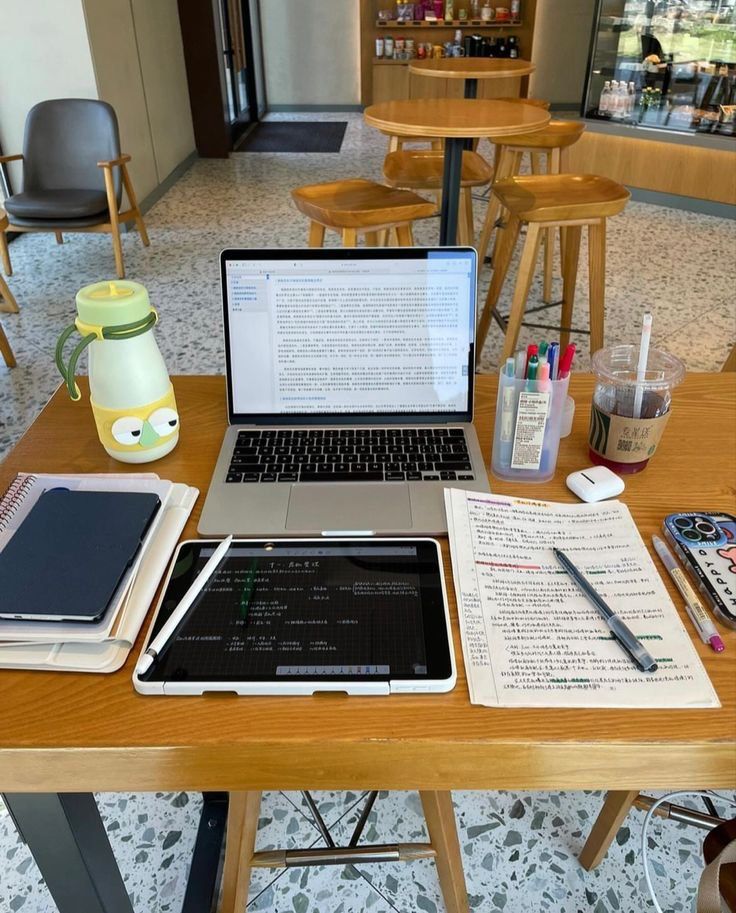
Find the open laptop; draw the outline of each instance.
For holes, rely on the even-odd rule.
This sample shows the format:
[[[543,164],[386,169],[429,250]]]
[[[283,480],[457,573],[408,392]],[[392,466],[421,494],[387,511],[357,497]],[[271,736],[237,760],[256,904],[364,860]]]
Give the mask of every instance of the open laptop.
[[[446,531],[443,491],[447,485],[488,492],[488,481],[472,420],[476,282],[476,252],[471,248],[369,248],[350,249],[224,250],[221,259],[229,425],[213,474],[198,529],[202,535],[313,535],[438,534]]]

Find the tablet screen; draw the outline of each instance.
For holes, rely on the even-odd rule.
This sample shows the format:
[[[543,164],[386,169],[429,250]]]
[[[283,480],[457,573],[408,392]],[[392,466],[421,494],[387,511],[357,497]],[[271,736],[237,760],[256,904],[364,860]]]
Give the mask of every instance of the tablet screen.
[[[451,670],[442,586],[436,545],[431,541],[404,541],[363,542],[234,542],[222,563],[201,593],[148,676],[147,681],[224,682],[318,680],[432,680],[449,678]],[[207,541],[182,544],[151,636],[161,628],[217,545]]]

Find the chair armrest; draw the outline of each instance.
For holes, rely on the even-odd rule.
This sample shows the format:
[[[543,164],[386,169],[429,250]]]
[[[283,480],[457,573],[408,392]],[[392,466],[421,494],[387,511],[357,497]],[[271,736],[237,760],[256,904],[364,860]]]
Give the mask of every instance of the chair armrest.
[[[128,154],[121,154],[120,156],[112,160],[106,161],[101,161],[97,162],[97,166],[103,168],[107,168],[111,167],[120,166],[126,163],[131,161],[131,156]]]
[[[0,155],[0,164],[18,160],[23,160],[23,154],[14,154],[12,155]]]

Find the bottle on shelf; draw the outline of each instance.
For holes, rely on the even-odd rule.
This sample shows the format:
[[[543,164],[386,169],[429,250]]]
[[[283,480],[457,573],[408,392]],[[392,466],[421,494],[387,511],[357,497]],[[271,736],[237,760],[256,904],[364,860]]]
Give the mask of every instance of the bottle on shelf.
[[[611,83],[607,79],[605,82],[599,98],[598,109],[598,113],[601,115],[605,115],[610,113],[611,94]]]
[[[496,52],[494,56],[501,58],[505,58],[509,56],[507,43],[505,38],[501,37],[498,41],[496,47]]]
[[[480,19],[480,4],[479,0],[471,0],[470,9],[471,19],[476,20]]]
[[[508,41],[508,56],[513,59],[517,59],[519,57],[519,53],[518,40],[516,36],[509,36]]]
[[[445,4],[444,17],[446,21],[452,21],[454,18],[454,5],[453,0],[446,0]]]
[[[633,118],[636,106],[636,87],[634,82],[630,81],[628,85],[628,109],[627,113],[629,118]]]

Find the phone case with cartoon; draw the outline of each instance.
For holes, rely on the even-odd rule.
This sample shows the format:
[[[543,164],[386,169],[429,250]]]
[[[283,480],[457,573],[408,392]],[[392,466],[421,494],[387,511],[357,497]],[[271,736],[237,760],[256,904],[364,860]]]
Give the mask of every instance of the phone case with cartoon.
[[[722,622],[732,628],[736,628],[736,517],[724,512],[686,512],[668,515],[663,524],[665,536],[697,586]]]

